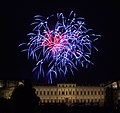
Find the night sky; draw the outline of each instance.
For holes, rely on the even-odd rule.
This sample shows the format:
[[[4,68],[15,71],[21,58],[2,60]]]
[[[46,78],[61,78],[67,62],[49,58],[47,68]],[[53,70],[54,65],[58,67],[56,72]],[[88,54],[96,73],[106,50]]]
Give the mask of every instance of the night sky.
[[[54,1],[46,0],[33,0],[29,1],[25,0],[24,2],[19,1],[10,3],[11,4],[8,3],[6,7],[3,8],[3,12],[6,18],[7,26],[5,26],[5,33],[2,42],[3,57],[2,60],[2,72],[0,76],[1,79],[26,79],[33,78],[33,73],[31,72],[34,67],[34,62],[31,60],[27,61],[27,53],[21,53],[21,48],[17,48],[20,43],[27,42],[28,37],[26,35],[30,32],[32,31],[32,26],[29,25],[33,22],[34,22],[33,16],[38,15],[48,16],[52,14],[57,14],[55,13],[62,12],[67,17],[72,10],[76,13],[78,17],[82,17],[85,18],[85,22],[87,26],[87,28],[91,28],[93,29],[95,34],[99,34],[102,36],[96,41],[95,46],[98,48],[99,52],[95,51],[93,53],[91,57],[91,61],[95,64],[93,65],[89,65],[89,68],[81,68],[79,67],[78,71],[75,71],[75,75],[73,78],[70,72],[65,78],[60,78],[56,80],[55,79],[55,83],[60,82],[64,82],[85,83],[99,83],[117,80],[120,80],[119,65],[118,60],[119,62],[119,56],[118,58],[119,50],[119,45],[116,44],[119,42],[119,35],[116,36],[117,28],[118,10],[116,5],[117,3],[98,0],[95,1],[91,0],[58,0]],[[46,83],[45,77],[40,80],[41,83]]]

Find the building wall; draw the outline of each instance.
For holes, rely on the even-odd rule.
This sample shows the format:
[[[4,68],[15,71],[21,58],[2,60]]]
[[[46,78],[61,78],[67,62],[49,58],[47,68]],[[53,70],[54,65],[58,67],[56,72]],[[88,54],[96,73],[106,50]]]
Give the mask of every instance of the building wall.
[[[77,101],[81,103],[98,103],[102,105],[103,104],[104,104],[105,95],[105,91],[103,87],[95,86],[97,87],[89,86],[81,86],[83,87],[79,86],[78,86],[76,91],[77,95],[76,98],[77,96]]]
[[[119,104],[120,102],[120,86],[119,88],[120,81],[118,82],[116,87],[116,82],[111,83],[104,86],[78,86],[75,84],[58,84],[55,86],[49,86],[51,85],[45,86],[34,86],[34,87],[36,90],[36,94],[40,97],[41,101],[41,103],[72,103],[89,104],[98,104],[102,106],[106,101],[106,89],[110,87],[111,89],[112,87],[113,91],[114,104]],[[0,97],[3,97],[8,99],[10,98],[12,93],[16,86],[23,84],[23,80],[22,82],[16,81],[18,82],[11,81],[7,82],[7,85],[3,84],[6,82],[1,80],[0,81]]]
[[[101,105],[103,105],[104,104],[105,92],[104,88],[99,86],[76,86],[76,84],[57,84],[57,86],[34,86],[34,87],[36,90],[36,94],[40,97],[41,101],[41,103],[83,103],[88,104],[93,103],[97,103]]]

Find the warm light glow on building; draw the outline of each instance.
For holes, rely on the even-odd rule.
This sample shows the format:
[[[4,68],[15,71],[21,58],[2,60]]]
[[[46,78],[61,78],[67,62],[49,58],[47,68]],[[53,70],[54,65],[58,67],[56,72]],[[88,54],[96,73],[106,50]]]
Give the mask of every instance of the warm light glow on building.
[[[81,103],[88,104],[95,103],[101,105],[105,104],[104,103],[105,93],[104,87],[96,86],[76,86],[76,84],[57,84],[57,86],[34,86],[34,87],[36,90],[36,94],[40,97],[41,101],[41,103]]]
[[[40,97],[40,104],[44,104],[48,103],[53,104],[60,104],[62,103],[67,104],[71,104],[88,105],[98,105],[103,106],[105,102],[106,98],[106,89],[108,88],[112,88],[114,99],[114,104],[119,104],[120,102],[120,89],[119,84],[120,86],[120,81],[116,82],[109,83],[105,85],[101,84],[98,86],[87,86],[72,84],[65,84],[49,85],[33,85],[33,88],[37,91],[35,92],[38,97]],[[24,85],[24,81],[4,81],[0,80],[0,97],[4,97],[5,98],[10,99],[13,91],[16,87],[20,85]]]
[[[112,87],[116,89],[118,86],[117,87],[117,82],[113,82],[112,85]]]

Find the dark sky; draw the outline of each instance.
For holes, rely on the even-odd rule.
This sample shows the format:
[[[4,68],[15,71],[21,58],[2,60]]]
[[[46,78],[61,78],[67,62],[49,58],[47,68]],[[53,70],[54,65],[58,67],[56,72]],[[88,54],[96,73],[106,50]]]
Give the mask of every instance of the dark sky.
[[[31,73],[32,69],[34,66],[34,62],[30,61],[27,60],[27,54],[23,53],[20,52],[20,48],[17,48],[19,44],[27,41],[27,34],[32,31],[32,27],[29,25],[34,21],[33,16],[38,15],[48,16],[52,14],[56,14],[58,12],[62,12],[66,15],[70,15],[69,14],[72,9],[77,15],[82,17],[85,18],[85,21],[88,27],[93,29],[96,34],[100,34],[101,36],[97,42],[96,41],[95,46],[98,48],[99,52],[95,52],[92,56],[91,60],[94,62],[94,65],[90,65],[88,69],[83,68],[79,68],[78,71],[75,71],[75,76],[73,77],[72,78],[70,74],[67,75],[69,76],[63,79],[59,79],[58,81],[68,82],[85,83],[90,82],[88,83],[106,82],[112,80],[120,80],[120,74],[118,62],[119,61],[118,52],[119,54],[117,42],[119,42],[119,35],[116,36],[118,13],[117,7],[116,3],[110,1],[106,2],[99,0],[94,1],[92,0],[56,0],[52,1],[48,0],[33,0],[29,1],[25,0],[24,2],[19,1],[15,2],[7,3],[6,7],[3,8],[3,13],[7,19],[6,20],[7,24],[5,27],[5,31],[4,38],[2,42],[3,58],[2,57],[3,62],[2,69],[3,73],[0,76],[1,79],[24,79],[29,78],[34,75]],[[45,82],[42,78],[41,82]]]

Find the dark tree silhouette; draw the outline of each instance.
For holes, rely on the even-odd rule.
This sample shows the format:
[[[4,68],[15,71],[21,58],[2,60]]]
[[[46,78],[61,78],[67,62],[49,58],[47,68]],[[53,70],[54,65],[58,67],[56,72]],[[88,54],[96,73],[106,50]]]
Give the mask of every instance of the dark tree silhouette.
[[[114,90],[111,86],[109,89],[109,86],[106,90],[105,103],[105,107],[107,108],[107,112],[113,113],[114,111],[115,113],[114,109],[114,105],[115,107],[114,102]]]
[[[11,104],[11,109],[12,113],[35,113],[37,109],[39,104],[40,98],[36,96],[35,91],[34,87],[33,89],[32,86],[32,85],[30,81],[28,80],[27,79],[24,83],[24,85],[19,85],[18,88],[17,86],[13,92],[10,100]]]
[[[0,113],[9,113],[9,106],[8,103],[9,105],[9,100],[3,97],[0,97]]]

